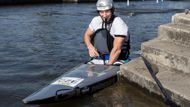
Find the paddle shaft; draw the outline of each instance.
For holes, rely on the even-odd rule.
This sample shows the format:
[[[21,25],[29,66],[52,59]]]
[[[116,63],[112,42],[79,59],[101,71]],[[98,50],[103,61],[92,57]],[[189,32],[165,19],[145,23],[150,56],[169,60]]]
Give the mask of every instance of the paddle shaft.
[[[170,96],[167,92],[163,87],[161,83],[156,76],[157,75],[153,72],[157,72],[159,71],[154,71],[151,64],[144,58],[145,57],[141,55],[142,59],[144,62],[149,72],[156,83],[161,91],[162,95],[163,94],[165,102],[172,107],[180,107],[177,105],[172,101]]]

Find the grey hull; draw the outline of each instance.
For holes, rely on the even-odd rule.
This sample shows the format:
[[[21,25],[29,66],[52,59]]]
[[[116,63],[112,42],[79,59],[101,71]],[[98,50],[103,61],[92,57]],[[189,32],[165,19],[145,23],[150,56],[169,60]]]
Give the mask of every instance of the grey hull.
[[[50,103],[62,101],[68,99],[72,97],[80,96],[86,94],[92,93],[99,90],[109,86],[117,81],[117,72],[119,71],[119,67],[117,66],[96,65],[91,64],[83,64],[79,66],[78,66],[62,75],[54,81],[47,86],[40,90],[23,99],[23,102],[26,104],[37,104]]]

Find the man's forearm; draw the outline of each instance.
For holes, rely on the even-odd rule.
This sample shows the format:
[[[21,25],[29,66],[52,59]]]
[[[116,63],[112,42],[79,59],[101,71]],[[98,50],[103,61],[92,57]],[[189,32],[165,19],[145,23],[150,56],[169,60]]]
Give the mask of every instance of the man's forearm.
[[[108,64],[112,64],[116,61],[117,61],[118,58],[121,52],[121,49],[112,49],[111,53],[110,54],[110,58],[108,62]]]
[[[84,39],[84,42],[86,45],[88,49],[94,46],[92,44],[91,41],[91,36],[93,33],[91,29],[89,28],[88,28],[85,33],[84,36],[83,41]]]
[[[84,42],[88,49],[92,47],[94,45],[91,44],[91,40],[90,36],[85,35],[84,38]]]
[[[121,52],[121,48],[123,43],[124,43],[124,38],[122,37],[116,37],[114,40],[113,47],[110,54],[110,58],[108,62],[108,64],[112,64],[116,61],[117,61],[119,56]]]
[[[91,37],[93,33],[90,29],[89,27],[87,30],[87,32],[86,30],[83,40],[84,38],[84,43],[85,43],[88,49],[90,57],[99,56],[99,54],[96,49],[91,42]]]

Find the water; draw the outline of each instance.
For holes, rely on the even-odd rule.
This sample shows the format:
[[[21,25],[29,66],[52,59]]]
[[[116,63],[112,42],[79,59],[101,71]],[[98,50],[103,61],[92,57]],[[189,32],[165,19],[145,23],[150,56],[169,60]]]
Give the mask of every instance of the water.
[[[0,107],[21,107],[25,106],[29,107],[31,105],[24,105],[21,100],[32,93],[40,89],[65,72],[83,62],[88,60],[87,50],[82,40],[83,34],[89,23],[96,14],[94,3],[82,4],[72,3],[74,4],[55,4],[33,5],[14,6],[0,7],[0,61]],[[130,6],[128,8],[126,2],[120,2],[115,4],[116,10],[116,14],[122,17],[127,23],[130,29],[131,37],[131,57],[134,58],[140,56],[137,54],[140,49],[140,45],[141,43],[157,36],[157,29],[159,25],[169,23],[171,19],[171,16],[178,12],[182,11],[186,8],[190,8],[190,2],[186,1],[166,1],[162,3],[156,4],[155,1],[147,1],[143,2],[130,2]],[[150,107],[154,106],[161,107],[167,107],[161,100],[154,99],[137,88],[134,87],[124,81],[120,81],[112,86],[92,95],[79,98],[56,104],[39,105],[41,107],[53,107],[74,106],[78,107],[99,106],[106,107],[104,106],[131,107]],[[38,105],[32,105],[32,107],[37,107]]]

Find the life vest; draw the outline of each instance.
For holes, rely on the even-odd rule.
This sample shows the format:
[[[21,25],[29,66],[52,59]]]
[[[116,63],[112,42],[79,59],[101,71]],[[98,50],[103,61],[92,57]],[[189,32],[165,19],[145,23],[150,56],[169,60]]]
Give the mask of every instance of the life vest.
[[[104,57],[105,55],[109,55],[113,47],[113,45],[114,37],[110,34],[110,30],[112,26],[112,24],[115,18],[115,17],[114,15],[108,23],[104,22],[102,24],[102,28],[99,29],[95,31],[91,39],[91,41],[93,45],[97,50],[100,55],[101,58],[104,59],[105,59]],[[123,45],[122,46],[121,52],[119,56],[118,60],[125,60],[129,57],[130,41],[130,36],[128,36],[128,41],[125,41]]]

